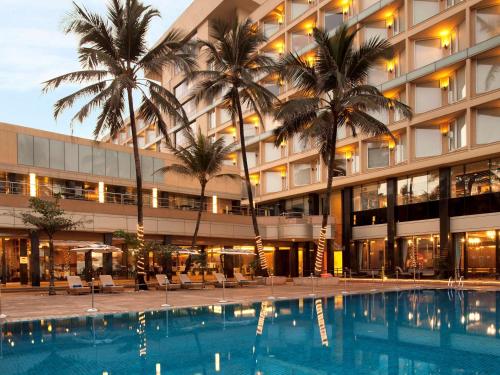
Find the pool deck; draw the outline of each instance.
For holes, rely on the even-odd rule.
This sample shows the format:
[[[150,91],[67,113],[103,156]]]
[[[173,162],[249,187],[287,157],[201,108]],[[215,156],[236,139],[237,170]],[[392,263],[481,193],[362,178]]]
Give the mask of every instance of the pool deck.
[[[324,297],[347,294],[403,290],[419,288],[448,288],[447,281],[417,280],[416,284],[411,280],[404,280],[355,279],[345,282],[342,279],[338,285],[315,287],[313,296],[311,286],[297,286],[290,283],[274,287],[274,294],[270,286],[251,286],[225,289],[224,299],[229,303],[247,303],[265,300],[272,300],[273,295],[275,300],[301,298]],[[91,305],[91,295],[73,296],[59,290],[56,296],[48,296],[46,292],[31,292],[14,292],[2,294],[2,312],[7,315],[6,321],[13,321],[57,318],[75,316],[92,315],[86,311]],[[165,301],[165,291],[150,290],[137,292],[128,289],[124,292],[115,294],[95,294],[95,306],[100,314],[120,313],[121,312],[159,310]],[[168,303],[174,308],[220,304],[223,297],[223,289],[211,287],[199,290],[177,290],[168,292]],[[500,291],[500,282],[492,281],[465,281],[464,289]]]

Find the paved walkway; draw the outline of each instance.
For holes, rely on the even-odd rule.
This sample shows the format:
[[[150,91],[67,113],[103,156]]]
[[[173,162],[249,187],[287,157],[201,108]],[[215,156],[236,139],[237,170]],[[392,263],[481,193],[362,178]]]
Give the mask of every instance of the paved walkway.
[[[2,294],[2,302],[3,312],[8,315],[6,321],[11,321],[76,316],[89,314],[86,310],[91,307],[91,295],[71,296],[59,291],[56,296],[49,296],[45,293],[19,292]],[[165,292],[154,290],[135,292],[131,290],[118,294],[95,294],[95,307],[102,313],[114,313],[134,311],[158,310],[165,301]],[[345,293],[370,293],[374,292],[428,287],[437,288],[447,288],[447,282],[433,281],[419,281],[415,283],[411,281],[396,280],[385,281],[367,279],[348,281],[345,287],[343,280],[337,286],[321,287],[315,287],[314,294],[319,297],[338,295]],[[312,288],[307,286],[295,286],[290,283],[286,285],[275,286],[274,291],[268,286],[259,286],[232,288],[226,288],[224,298],[230,303],[246,303],[264,300],[274,295],[277,300],[307,297],[311,297]],[[223,291],[219,288],[208,288],[201,290],[177,290],[168,292],[168,301],[172,308],[219,304],[223,297]],[[464,287],[485,290],[500,290],[500,283],[489,283],[467,282]]]

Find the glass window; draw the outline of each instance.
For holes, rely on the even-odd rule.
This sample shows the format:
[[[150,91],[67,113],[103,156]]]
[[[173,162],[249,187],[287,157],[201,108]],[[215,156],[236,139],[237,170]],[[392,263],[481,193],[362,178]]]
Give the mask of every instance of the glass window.
[[[420,175],[416,176],[411,176],[408,178],[409,186],[410,203],[417,203],[424,202],[428,200],[427,189],[427,175]]]
[[[441,39],[437,38],[433,39],[415,40],[415,68],[419,68],[434,62],[442,58],[443,56],[443,50],[441,47]]]
[[[326,11],[324,17],[324,21],[325,29],[326,31],[330,31],[336,28],[343,23],[343,14],[341,10],[333,10],[331,11]]]
[[[335,156],[334,167],[334,176],[346,176],[346,172],[347,162],[344,154],[337,154],[337,152]]]
[[[451,197],[454,198],[459,197],[463,197],[464,195],[464,166],[462,165],[458,165],[460,166],[455,166],[451,168],[451,175],[450,179],[451,183]]]
[[[500,108],[495,108],[491,109],[478,109],[476,113],[476,144],[485,144],[500,141]]]
[[[311,164],[294,164],[293,167],[293,177],[294,185],[297,186],[302,186],[307,185],[311,183]]]
[[[64,170],[65,166],[64,162],[65,152],[64,148],[65,146],[63,141],[55,140],[50,139],[50,168]]]
[[[375,64],[369,69],[367,79],[367,83],[374,86],[377,86],[387,81],[388,80],[388,76],[385,64],[377,63],[379,64]]]
[[[363,28],[364,38],[364,42],[368,41],[373,38],[377,38],[381,40],[383,39],[387,39],[388,35],[386,26],[385,21],[376,21],[378,22],[373,22],[364,26]]]
[[[34,165],[38,167],[42,167],[49,168],[49,164],[50,148],[49,139],[45,138],[38,137],[34,137],[33,142],[34,140]]]
[[[142,174],[144,181],[153,181],[153,172],[154,174],[153,165],[153,159],[152,157],[142,156],[141,158],[141,162]]]
[[[291,33],[291,49],[297,52],[300,51],[308,45],[311,41],[309,36],[303,33]]]
[[[291,14],[291,18],[292,20],[296,18],[305,12],[309,9],[309,4],[308,0],[292,0],[290,6]]]
[[[397,164],[405,162],[407,159],[407,140],[406,133],[402,134],[397,137],[397,142],[395,146],[395,163]]]
[[[117,151],[111,150],[106,150],[106,176],[113,177],[118,177],[118,155]]]
[[[359,255],[360,269],[365,270],[376,270],[380,269],[385,265],[385,261],[384,257],[385,253],[385,242],[382,238],[377,240],[369,240],[359,243],[358,251],[361,253]]]
[[[408,179],[407,177],[403,177],[398,179],[397,184],[397,204],[400,205],[405,205],[410,203],[409,198],[409,194]]]
[[[248,152],[246,153],[247,159],[248,168],[253,168],[257,166],[257,161],[258,161],[257,157],[257,153],[253,152]],[[243,170],[243,163],[241,163],[241,170]],[[241,153],[240,156],[241,158]]]
[[[84,173],[92,173],[92,147],[84,145],[79,145],[79,150],[78,154],[79,160],[79,172]]]
[[[376,1],[378,0],[361,0],[360,3],[360,9],[362,10],[366,9],[372,5],[378,2]]]
[[[216,120],[215,111],[213,110],[208,112],[208,121],[209,129],[215,129],[216,125]]]
[[[65,170],[77,172],[78,170],[78,144],[73,143],[65,142],[64,148]]]
[[[95,175],[105,176],[105,149],[98,148],[93,146],[92,151],[92,172]]]
[[[355,212],[360,211],[362,210],[361,205],[361,186],[357,186],[353,188],[353,211]]]
[[[449,88],[449,103],[453,103],[460,100],[464,99],[466,95],[465,71],[465,65],[459,69],[450,77]]]
[[[496,159],[494,159],[490,161],[490,167],[491,187],[491,191],[495,193],[500,192],[500,158]]]
[[[131,177],[131,154],[126,153],[122,152],[118,152],[118,177],[128,179]]]
[[[378,204],[379,208],[387,207],[387,184],[386,182],[382,182],[378,184]]]
[[[306,143],[301,137],[299,134],[297,134],[293,136],[292,145],[293,149],[293,153],[298,153],[302,152],[306,150]]]
[[[467,233],[467,260],[468,272],[481,273],[494,273],[496,269],[496,234],[494,230],[488,230],[490,231],[472,232]]]
[[[425,20],[439,13],[440,11],[440,2],[437,0],[414,0],[413,3],[413,23],[416,24]]]
[[[280,28],[280,24],[277,22],[273,22],[270,20],[266,21],[264,21],[262,25],[262,30],[264,34],[267,38],[271,36],[277,32]]]
[[[29,135],[21,134],[17,134],[17,144],[18,148],[17,159],[19,164],[28,165],[33,165],[33,161],[34,155],[33,153],[34,149],[33,145],[34,139],[33,141],[33,136]]]
[[[478,162],[465,165],[464,186],[465,196],[474,195],[478,195],[488,193],[490,192],[490,177],[489,173],[490,171],[489,164],[488,160]]]
[[[366,210],[379,208],[378,185],[376,182],[375,184],[363,185],[361,188],[361,210]]]
[[[485,58],[477,60],[476,69],[476,91],[479,93],[485,92],[493,90],[500,88],[500,56],[495,56],[493,57]]]
[[[265,161],[268,162],[280,159],[281,157],[281,147],[277,147],[273,144],[275,143],[266,142],[264,145],[264,149]]]
[[[273,171],[269,172],[265,172],[265,191],[268,193],[282,191],[282,179],[281,172],[276,172]]]
[[[439,81],[435,81],[431,82],[418,84],[415,87],[415,113],[421,113],[429,111],[438,108],[442,106],[442,90],[439,86]]]
[[[220,111],[220,124],[223,124],[231,120],[231,113],[227,110],[221,108]]]
[[[163,168],[166,164],[164,160],[162,159],[157,158],[153,158],[153,168],[154,172],[153,179],[155,183],[160,183],[164,182],[164,173],[159,173],[161,172],[156,173],[159,169]]]
[[[441,155],[442,153],[442,138],[441,133],[439,128],[415,128],[415,155],[417,158],[422,157],[427,157]]]
[[[371,142],[367,144],[368,154],[368,168],[374,168],[387,167],[389,164],[389,148],[387,142]]]
[[[452,151],[466,146],[467,142],[467,132],[465,120],[465,114],[450,123],[449,126],[448,138],[448,142],[449,150]]]
[[[439,171],[435,170],[437,171],[432,171],[428,173],[427,178],[427,186],[428,200],[438,200],[440,195],[439,188]]]
[[[485,8],[476,10],[475,38],[476,43],[478,43],[498,35],[500,32],[500,5],[496,5],[489,7]]]

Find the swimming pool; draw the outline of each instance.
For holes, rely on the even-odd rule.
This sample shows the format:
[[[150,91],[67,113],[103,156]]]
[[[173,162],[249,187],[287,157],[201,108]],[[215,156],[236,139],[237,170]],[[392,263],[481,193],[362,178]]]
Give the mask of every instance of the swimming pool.
[[[191,374],[247,374],[252,375],[291,374],[413,374],[486,375],[500,374],[500,294],[491,292],[418,290],[412,291],[343,296],[320,299],[306,299],[207,307],[154,312],[118,314],[55,320],[33,321],[3,324],[0,351],[0,375],[27,375],[92,374],[99,375],[146,374],[150,375]]]

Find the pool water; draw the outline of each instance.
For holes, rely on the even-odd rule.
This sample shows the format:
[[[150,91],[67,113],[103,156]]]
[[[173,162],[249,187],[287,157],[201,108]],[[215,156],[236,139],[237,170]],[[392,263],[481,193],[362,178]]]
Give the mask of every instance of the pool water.
[[[500,374],[500,294],[491,292],[418,290],[406,292],[377,293],[318,299],[282,300],[243,305],[230,305],[140,313],[132,313],[54,320],[31,321],[3,324],[0,351],[0,375],[28,375],[89,374],[102,375],[145,374],[149,375],[194,374],[298,375],[303,374],[410,374],[485,375]]]

